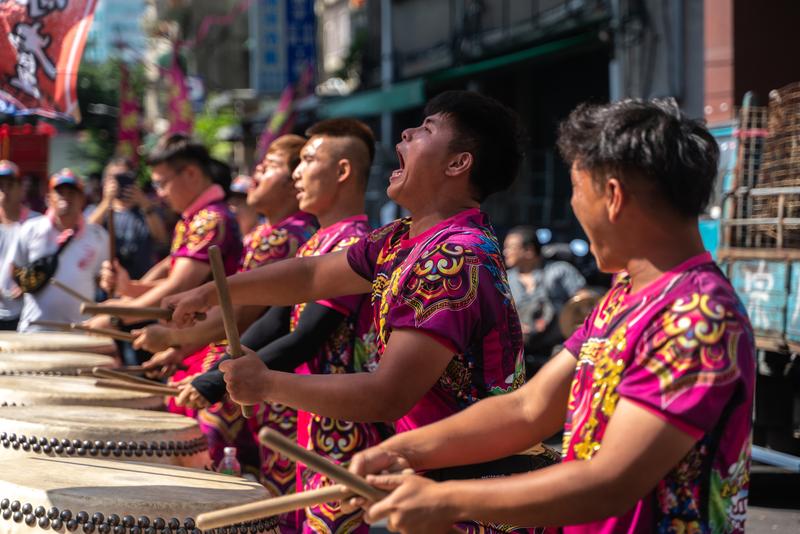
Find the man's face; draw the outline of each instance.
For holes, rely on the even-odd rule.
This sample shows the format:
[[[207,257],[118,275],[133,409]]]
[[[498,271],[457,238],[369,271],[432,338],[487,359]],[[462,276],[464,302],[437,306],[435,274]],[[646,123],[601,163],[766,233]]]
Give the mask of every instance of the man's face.
[[[400,167],[390,175],[387,193],[389,197],[400,205],[412,211],[414,206],[436,194],[439,183],[444,177],[449,158],[452,154],[450,146],[454,133],[448,118],[440,113],[426,117],[419,127],[404,130],[401,136],[402,140],[396,147]]]
[[[335,147],[336,140],[325,136],[314,136],[306,143],[301,151],[301,161],[292,175],[300,210],[319,216],[331,208],[336,200],[338,189],[338,182],[339,170]]]
[[[572,192],[571,201],[572,209],[581,226],[589,239],[591,250],[597,262],[599,270],[603,272],[617,272],[626,266],[616,258],[615,234],[616,230],[609,219],[608,212],[606,208],[607,200],[605,191],[597,184],[588,171],[580,169],[577,164],[573,163],[571,171]]]
[[[187,190],[183,176],[186,167],[173,168],[170,164],[162,163],[152,167],[151,178],[152,184],[156,192],[161,199],[165,200],[173,211],[180,213],[188,207],[193,199],[192,194],[187,194]]]
[[[21,182],[19,179],[12,176],[0,176],[0,201],[9,203],[10,204],[20,203],[23,195],[23,190]]]
[[[49,192],[49,205],[59,217],[77,216],[83,210],[84,197],[83,193],[76,188],[70,185],[60,185]]]
[[[523,248],[521,235],[515,234],[509,234],[506,238],[504,242],[503,254],[505,262],[507,268],[513,268],[517,266],[524,249]]]
[[[267,154],[262,162],[255,167],[254,177],[257,185],[247,193],[247,205],[257,208],[267,202],[281,200],[292,201],[296,194],[288,164],[288,155],[282,151],[275,151]]]

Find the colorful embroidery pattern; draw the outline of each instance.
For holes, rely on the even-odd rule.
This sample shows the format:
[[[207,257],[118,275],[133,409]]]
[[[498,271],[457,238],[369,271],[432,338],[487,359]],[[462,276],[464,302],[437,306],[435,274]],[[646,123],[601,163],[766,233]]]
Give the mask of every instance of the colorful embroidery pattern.
[[[226,273],[231,274],[235,273],[239,265],[242,249],[242,242],[235,219],[223,202],[214,202],[199,210],[187,219],[181,219],[175,226],[171,248],[171,255],[173,260],[179,257],[185,257],[201,261],[208,262],[208,248],[212,245],[220,246],[225,267]]]
[[[501,394],[520,387],[524,382],[524,362],[522,356],[522,335],[507,281],[499,245],[487,217],[476,209],[465,211],[435,226],[417,237],[410,238],[411,219],[401,219],[374,231],[365,239],[350,249],[348,259],[354,270],[373,284],[371,295],[379,355],[383,353],[394,329],[403,328],[418,330],[430,334],[453,348],[453,358],[434,387],[418,406],[426,405],[426,409],[416,407],[396,425],[399,432],[446,417],[489,395]]]
[[[565,345],[578,359],[570,392],[563,444],[565,461],[589,460],[602,446],[603,435],[621,397],[655,412],[685,432],[701,436],[691,451],[659,483],[651,497],[644,497],[628,515],[591,524],[597,529],[614,528],[625,531],[743,533],[748,483],[752,401],[755,369],[753,334],[745,312],[728,282],[706,254],[686,262],[639,292],[631,294],[629,277],[620,278],[579,331]],[[566,527],[565,533],[587,532],[578,527]]]

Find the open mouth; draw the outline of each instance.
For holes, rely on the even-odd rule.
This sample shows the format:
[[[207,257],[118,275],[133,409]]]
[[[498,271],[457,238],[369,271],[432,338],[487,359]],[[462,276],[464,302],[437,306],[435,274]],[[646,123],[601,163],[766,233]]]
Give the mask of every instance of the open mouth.
[[[399,164],[399,168],[394,170],[390,176],[390,180],[398,178],[402,175],[405,167],[405,163],[404,158],[398,147],[396,147],[396,153],[398,158]]]

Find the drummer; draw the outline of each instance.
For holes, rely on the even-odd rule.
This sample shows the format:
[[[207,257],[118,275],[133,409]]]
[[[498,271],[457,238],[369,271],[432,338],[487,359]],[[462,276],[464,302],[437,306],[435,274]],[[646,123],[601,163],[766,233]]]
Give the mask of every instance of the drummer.
[[[400,532],[445,532],[449,524],[467,518],[515,524],[565,525],[564,533],[637,532],[744,532],[748,490],[754,377],[754,336],[746,314],[733,289],[704,248],[696,225],[713,189],[719,151],[707,128],[684,117],[672,102],[627,100],[602,106],[580,105],[559,128],[559,149],[572,168],[572,207],[590,242],[601,271],[623,274],[562,351],[516,394],[490,399],[442,422],[394,438],[358,456],[352,470],[364,475],[407,466],[419,471],[495,458],[551,435],[564,425],[564,464],[507,479],[448,482],[446,487],[417,476],[390,475],[369,477],[370,482],[394,492],[369,510],[370,520],[388,517],[391,528]]]
[[[293,176],[300,208],[316,215],[322,227],[296,254],[300,257],[319,256],[347,248],[368,234],[370,230],[364,210],[364,196],[374,152],[374,138],[371,130],[359,121],[351,119],[331,119],[314,124],[307,132],[309,139],[301,151],[302,159]],[[272,367],[289,372],[328,374],[359,373],[373,363],[371,313],[367,293],[285,307],[274,307],[247,330],[242,338],[243,343],[258,349],[258,355]],[[340,463],[347,463],[354,452],[379,442],[383,433],[375,424],[342,421],[302,412],[298,414],[287,405],[270,403],[256,418],[259,427],[253,429],[256,437],[261,425],[267,425],[298,441],[304,446]],[[264,484],[275,494],[291,493],[295,485],[311,490],[326,484],[323,477],[295,466],[273,452],[264,450],[262,470]],[[338,506],[322,505],[309,508],[305,517],[283,517],[284,526],[293,532],[305,520],[307,529],[326,532],[366,532],[369,528],[361,520],[361,512],[342,513]],[[182,391],[177,401],[194,406],[203,406],[222,399],[226,391],[222,373],[215,370],[198,377]]]
[[[497,102],[473,92],[451,91],[434,98],[426,107],[425,120],[419,127],[405,130],[397,149],[400,166],[390,177],[388,196],[411,213],[411,217],[381,228],[343,252],[312,258],[299,258],[229,278],[233,302],[283,304],[372,291],[373,316],[377,329],[375,342],[381,359],[374,372],[323,376],[292,375],[267,369],[252,355],[220,365],[233,400],[251,405],[265,399],[319,414],[355,421],[395,421],[396,431],[407,431],[447,417],[488,396],[499,395],[520,387],[524,381],[521,331],[506,279],[500,247],[487,216],[480,211],[480,203],[491,194],[509,187],[515,178],[521,158],[517,115]],[[165,300],[164,305],[176,305],[174,319],[182,326],[192,321],[188,315],[216,304],[213,287],[209,285]],[[502,466],[473,466],[468,473],[475,476],[530,469],[532,460],[522,456],[505,458]]]
[[[240,270],[245,271],[294,256],[297,251],[316,232],[318,225],[314,216],[299,209],[291,174],[300,162],[300,150],[307,139],[296,135],[285,135],[276,139],[255,171],[256,186],[247,192],[247,202],[250,207],[266,217],[268,221],[256,227],[243,240],[244,249]],[[176,366],[181,363],[188,369],[173,373],[172,381],[178,383],[191,381],[199,374],[208,371],[225,352],[227,344],[218,342],[226,336],[221,315],[217,309],[210,313],[207,319],[193,328],[180,330],[154,325],[132,332],[138,336],[133,346],[157,353],[143,365],[148,369],[164,368],[165,374],[172,374]],[[257,440],[253,437],[261,428],[250,428],[257,423],[253,420],[245,422],[238,405],[233,403],[178,406],[170,399],[169,408],[172,412],[197,417],[203,431],[208,437],[212,459],[216,464],[221,460],[225,446],[235,446],[243,472],[258,474],[261,462]],[[243,330],[267,310],[263,306],[236,307],[235,312]],[[290,468],[290,488],[294,482],[294,467]],[[196,408],[206,408],[200,414]],[[278,494],[284,491],[271,489]]]
[[[182,134],[172,134],[162,138],[147,160],[152,168],[152,183],[159,196],[166,201],[173,210],[181,214],[181,219],[175,227],[170,255],[152,268],[139,280],[130,280],[127,271],[116,261],[104,263],[100,287],[108,292],[122,298],[127,306],[140,307],[158,305],[162,298],[194,287],[209,279],[211,272],[208,253],[209,246],[218,245],[221,249],[226,272],[230,274],[236,272],[242,248],[241,239],[236,221],[224,201],[225,193],[222,187],[213,182],[210,172],[211,159],[206,148]],[[88,321],[88,326],[105,329],[111,326],[110,316],[100,315]]]

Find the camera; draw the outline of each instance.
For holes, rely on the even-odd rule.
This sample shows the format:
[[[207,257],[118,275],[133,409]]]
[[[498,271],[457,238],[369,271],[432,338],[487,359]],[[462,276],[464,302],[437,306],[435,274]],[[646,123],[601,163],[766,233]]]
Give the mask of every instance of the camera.
[[[117,194],[118,198],[122,197],[125,189],[135,184],[135,176],[133,172],[128,171],[128,172],[119,173],[114,175],[114,177],[118,184],[118,190]]]

